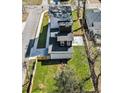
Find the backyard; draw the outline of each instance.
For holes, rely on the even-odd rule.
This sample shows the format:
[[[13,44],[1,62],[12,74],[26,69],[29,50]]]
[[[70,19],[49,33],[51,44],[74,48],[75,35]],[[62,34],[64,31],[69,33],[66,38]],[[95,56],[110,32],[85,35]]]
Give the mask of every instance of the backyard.
[[[57,72],[58,71],[60,70],[60,66],[62,65],[58,64],[54,64],[50,65],[51,64],[47,65],[43,65],[42,62],[38,62],[37,65],[37,66],[34,78],[33,84],[32,93],[53,93],[53,92],[56,88],[54,84],[57,82],[54,79],[54,77]],[[73,58],[70,60],[69,60],[67,65],[72,68],[73,68],[80,80],[84,79],[90,76],[89,66],[88,64],[87,57],[85,52],[85,48],[82,46],[76,46],[78,47],[73,47]],[[90,79],[84,83],[84,90],[87,91],[94,91],[94,86],[93,88],[92,80]],[[54,62],[53,60],[52,63]]]
[[[49,18],[48,13],[47,11],[44,15],[43,20],[41,26],[39,37],[37,48],[45,48],[46,42],[47,33],[48,23]]]

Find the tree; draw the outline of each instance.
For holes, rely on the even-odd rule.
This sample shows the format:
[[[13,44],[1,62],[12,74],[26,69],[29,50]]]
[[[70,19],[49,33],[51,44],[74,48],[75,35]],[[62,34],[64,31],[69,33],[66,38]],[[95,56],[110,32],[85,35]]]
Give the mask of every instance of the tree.
[[[57,84],[55,84],[57,88],[58,88],[56,92],[59,93],[81,93],[80,84],[79,80],[74,71],[74,70],[67,66],[65,66],[63,70],[60,72],[59,71],[55,77],[56,83]]]
[[[96,61],[97,57],[101,55],[101,51],[97,51],[99,50],[95,51],[95,53],[93,53],[91,47],[92,49],[92,45],[90,48],[86,43],[86,39],[85,41],[85,45],[86,44],[88,48],[87,49],[88,60],[90,69],[91,75],[93,82],[95,90],[95,93],[99,93],[100,92],[99,87],[99,80],[101,76],[101,67],[100,69],[100,73],[97,75],[96,75],[94,67],[94,65]],[[86,20],[85,16],[86,4],[86,0],[83,0],[83,14],[82,21],[82,25],[84,28],[85,30],[85,24],[86,24],[85,20]],[[84,38],[85,40],[85,37]]]
[[[82,25],[86,24],[85,23],[85,16],[86,4],[86,0],[83,0],[83,13],[82,13],[83,15],[82,22],[83,20]]]

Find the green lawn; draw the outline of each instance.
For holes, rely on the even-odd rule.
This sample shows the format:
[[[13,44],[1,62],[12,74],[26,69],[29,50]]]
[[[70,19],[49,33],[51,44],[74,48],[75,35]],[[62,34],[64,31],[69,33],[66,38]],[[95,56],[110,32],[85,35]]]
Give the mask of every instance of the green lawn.
[[[43,20],[41,26],[42,24],[41,28],[38,42],[37,48],[45,48],[47,35],[48,21],[49,19],[48,12],[44,14]]]
[[[85,49],[84,47],[79,46],[77,47],[73,47],[73,57],[69,62],[69,66],[73,68],[76,72],[77,76],[81,79],[85,79],[85,78],[90,76],[90,73],[89,66],[86,54]],[[94,89],[92,81],[92,79],[88,80],[87,82],[85,82],[84,86],[84,90],[87,91],[93,91]]]
[[[95,67],[95,72],[98,77],[98,73],[99,74],[101,70],[100,71],[101,67],[101,55],[100,55],[96,58]]]
[[[26,74],[25,84],[22,89],[22,93],[27,93],[27,89],[29,85],[29,76]],[[28,66],[28,74],[31,75],[33,66],[34,64],[34,62],[30,62]]]
[[[53,93],[51,92],[55,89],[54,85],[55,83],[54,76],[57,70],[57,65],[46,65],[42,66],[41,63],[42,62],[38,62],[36,71],[34,79],[32,93]],[[39,87],[42,85],[45,87],[43,88]]]
[[[23,0],[23,2],[24,2],[29,5],[29,4],[32,5],[38,5],[42,4],[42,0]]]
[[[41,62],[38,62],[36,71],[33,83],[33,88],[32,93],[53,93],[53,91],[57,88],[54,86],[55,82],[54,77],[56,73],[59,69],[59,66],[61,65],[41,65]],[[80,79],[90,76],[89,67],[86,56],[85,49],[82,47],[74,47],[73,50],[73,57],[68,63],[69,66],[74,69],[77,75],[77,76],[81,77],[78,79]],[[91,79],[89,80],[86,82],[85,81],[84,90],[87,91],[93,91],[94,89],[93,84],[92,86],[92,81]],[[42,85],[42,89],[41,87]]]
[[[73,30],[73,34],[76,35],[82,35],[84,33],[81,31],[81,27],[80,22],[77,16],[77,11],[75,10],[73,11],[72,12],[73,24],[72,28]]]

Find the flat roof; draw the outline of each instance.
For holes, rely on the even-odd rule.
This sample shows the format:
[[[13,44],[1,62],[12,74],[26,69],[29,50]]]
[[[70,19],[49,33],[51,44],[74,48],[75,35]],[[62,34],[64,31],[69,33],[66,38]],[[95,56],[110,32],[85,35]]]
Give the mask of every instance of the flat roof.
[[[86,20],[88,27],[92,27],[92,29],[97,30],[101,30],[101,11],[98,9],[87,9],[85,15],[86,13],[85,17],[86,15]]]
[[[49,8],[49,13],[52,17],[53,16],[57,18],[61,18],[62,20],[66,19],[70,19],[71,21],[71,15],[72,11],[71,13],[72,9],[71,11],[71,6],[61,5],[50,5]]]
[[[58,32],[59,30],[59,28],[52,28],[51,27],[50,32]]]
[[[71,33],[69,33],[65,35],[60,34],[62,35],[58,34],[57,37],[57,41],[73,41],[73,34]]]
[[[56,38],[52,37],[50,37],[49,40],[49,44],[50,48],[49,46],[49,52],[58,52],[63,53],[61,52],[71,53],[72,51],[72,47],[66,46],[62,47],[58,45],[60,44],[58,44]]]

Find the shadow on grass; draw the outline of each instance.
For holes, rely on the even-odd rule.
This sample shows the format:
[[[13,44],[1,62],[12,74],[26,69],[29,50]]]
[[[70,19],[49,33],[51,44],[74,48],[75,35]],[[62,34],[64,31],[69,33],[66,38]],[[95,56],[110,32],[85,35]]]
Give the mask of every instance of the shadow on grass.
[[[79,20],[77,19],[78,20],[73,20],[73,22],[75,22]]]
[[[46,25],[41,28],[41,31],[39,37],[37,48],[45,48],[46,46],[46,42],[47,34],[48,24]]]
[[[66,63],[70,60],[69,59],[65,59],[61,60],[57,59],[59,60],[46,60],[41,62],[40,60],[39,63],[40,61],[42,66],[45,65],[43,66],[47,65],[51,65],[64,64],[68,64]]]
[[[75,32],[79,30],[81,30],[82,27],[79,28],[74,30],[73,32]]]

